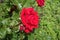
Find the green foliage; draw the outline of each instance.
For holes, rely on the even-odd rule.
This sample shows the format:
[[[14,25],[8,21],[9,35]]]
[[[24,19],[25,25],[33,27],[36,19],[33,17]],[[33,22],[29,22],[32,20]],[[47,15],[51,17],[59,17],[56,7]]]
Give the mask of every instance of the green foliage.
[[[45,0],[45,6],[43,7],[39,7],[35,1],[36,0],[29,0],[31,1],[27,0],[4,0],[3,3],[0,3],[0,40],[22,40],[25,36],[25,35],[19,32],[19,25],[18,25],[20,21],[19,20],[20,15],[19,17],[20,14],[18,13],[20,13],[22,8],[25,7],[34,7],[34,9],[38,12],[40,17],[39,28],[34,31],[34,33],[32,33],[29,35],[28,36],[28,40],[60,40],[60,0]],[[13,14],[12,17],[9,17],[9,14],[8,14],[10,10],[13,5],[16,5],[17,7],[17,8],[14,12],[13,10]]]

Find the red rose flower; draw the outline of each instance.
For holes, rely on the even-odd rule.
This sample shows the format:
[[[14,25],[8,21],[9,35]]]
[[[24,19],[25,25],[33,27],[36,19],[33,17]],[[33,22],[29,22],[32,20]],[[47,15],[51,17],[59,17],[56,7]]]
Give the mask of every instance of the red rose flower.
[[[38,4],[38,6],[42,7],[43,5],[44,7],[44,2],[46,1],[43,0],[36,0]]]
[[[38,28],[38,24],[39,20],[38,13],[35,11],[34,10],[31,6],[30,8],[23,8],[21,14],[20,15],[22,23],[23,24],[25,28],[24,32],[27,33],[29,33],[33,31],[33,29]]]

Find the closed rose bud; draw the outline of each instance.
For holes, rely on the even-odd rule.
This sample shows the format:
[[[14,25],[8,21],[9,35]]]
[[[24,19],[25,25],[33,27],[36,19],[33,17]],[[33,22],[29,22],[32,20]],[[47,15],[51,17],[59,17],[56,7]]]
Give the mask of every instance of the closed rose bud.
[[[26,28],[22,25],[20,25],[20,31],[24,31],[25,29]]]
[[[40,5],[40,7],[44,6],[45,0],[36,0],[36,1],[39,7]]]

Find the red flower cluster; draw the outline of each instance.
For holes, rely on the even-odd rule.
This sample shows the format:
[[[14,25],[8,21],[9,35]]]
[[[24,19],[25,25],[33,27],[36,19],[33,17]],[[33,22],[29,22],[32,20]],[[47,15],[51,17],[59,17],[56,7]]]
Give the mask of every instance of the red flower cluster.
[[[36,0],[38,4],[38,6],[42,7],[43,6],[44,6],[45,1],[43,0]]]
[[[33,31],[33,29],[38,28],[39,17],[37,12],[35,11],[34,10],[31,6],[30,8],[23,8],[21,14],[20,15],[23,26],[20,26],[20,30],[21,28],[25,33],[29,33]],[[24,28],[24,29],[23,30],[23,28]]]

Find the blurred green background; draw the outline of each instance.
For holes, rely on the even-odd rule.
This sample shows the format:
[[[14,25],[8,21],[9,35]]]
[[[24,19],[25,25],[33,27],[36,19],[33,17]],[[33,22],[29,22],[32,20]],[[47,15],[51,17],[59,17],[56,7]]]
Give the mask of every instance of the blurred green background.
[[[19,27],[18,23],[20,22],[19,18],[20,16],[19,15],[21,14],[19,14],[24,6],[25,7],[27,8],[28,7],[32,7],[38,12],[40,19],[39,26],[40,27],[33,32],[35,33],[30,33],[32,34],[28,35],[28,40],[60,40],[60,0],[45,0],[45,4],[44,7],[39,7],[36,1],[34,0],[2,0],[4,1],[0,0],[0,40],[20,40],[24,39],[25,35],[24,37],[24,33],[20,33],[19,31]],[[12,5],[16,5],[17,6],[17,10],[16,8],[12,13],[13,14],[10,18],[9,13],[10,9],[14,6]]]

